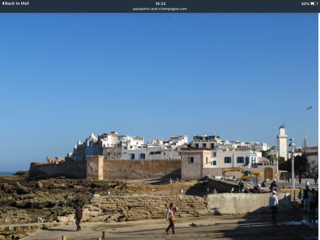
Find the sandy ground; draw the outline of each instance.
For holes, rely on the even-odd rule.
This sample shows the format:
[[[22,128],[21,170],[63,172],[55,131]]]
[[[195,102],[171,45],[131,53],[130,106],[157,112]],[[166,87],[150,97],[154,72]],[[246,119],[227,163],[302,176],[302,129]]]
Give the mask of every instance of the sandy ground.
[[[76,225],[72,224],[39,231],[31,234],[24,239],[28,240],[39,240],[41,239],[54,240],[62,239],[62,235],[65,235],[67,240],[88,240],[102,238],[102,231],[105,231],[105,235],[106,239],[179,239],[195,239],[199,240],[206,239],[238,240],[243,239],[248,240],[281,239],[285,240],[290,239],[318,239],[318,219],[310,218],[308,214],[298,210],[293,210],[288,213],[279,213],[277,225],[271,222],[271,214],[260,215],[256,214],[248,215],[210,216],[195,218],[187,218],[177,219],[176,224],[176,234],[174,235],[170,232],[169,236],[164,232],[167,225],[164,219],[135,221],[133,222],[109,223],[83,223],[81,232],[76,231]]]

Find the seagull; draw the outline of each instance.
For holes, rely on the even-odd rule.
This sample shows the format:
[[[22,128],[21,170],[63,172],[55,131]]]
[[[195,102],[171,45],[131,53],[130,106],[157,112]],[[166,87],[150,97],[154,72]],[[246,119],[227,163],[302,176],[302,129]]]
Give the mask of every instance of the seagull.
[[[18,219],[13,220],[16,222],[17,220]]]
[[[231,191],[232,193],[234,190],[234,188],[232,188]]]
[[[108,195],[110,195],[110,191],[108,191]]]
[[[308,110],[312,108],[313,107],[311,106],[306,109]]]
[[[6,218],[4,222],[7,222]]]
[[[209,186],[207,189],[208,193],[209,191]]]
[[[182,194],[183,193],[183,189],[181,189],[180,193]]]

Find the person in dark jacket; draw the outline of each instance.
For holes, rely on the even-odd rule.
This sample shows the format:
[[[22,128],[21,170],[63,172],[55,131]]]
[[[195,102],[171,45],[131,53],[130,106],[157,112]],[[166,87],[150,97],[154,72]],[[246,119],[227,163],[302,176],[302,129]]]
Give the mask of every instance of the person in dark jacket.
[[[271,192],[274,191],[275,191],[279,188],[281,188],[276,184],[276,180],[275,180],[271,183],[270,188]]]
[[[81,204],[77,204],[77,207],[75,209],[75,216],[74,218],[76,222],[77,227],[77,231],[80,231],[81,229],[80,223],[82,216],[82,209],[79,205]]]

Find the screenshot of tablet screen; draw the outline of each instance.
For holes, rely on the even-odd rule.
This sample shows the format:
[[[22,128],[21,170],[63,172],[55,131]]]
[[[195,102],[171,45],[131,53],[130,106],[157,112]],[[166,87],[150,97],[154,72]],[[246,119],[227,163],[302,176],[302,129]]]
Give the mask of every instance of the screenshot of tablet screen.
[[[11,174],[21,171],[19,177],[29,176],[21,188],[3,178],[7,187],[1,185],[0,195],[13,198],[8,203],[2,202],[7,212],[0,213],[0,224],[29,223],[18,219],[25,213],[37,222],[68,222],[58,216],[73,216],[76,203],[82,204],[87,220],[106,223],[125,222],[131,227],[128,231],[133,237],[150,239],[153,233],[147,222],[134,224],[131,220],[163,219],[176,213],[176,233],[185,234],[185,239],[220,236],[224,228],[210,230],[210,221],[230,221],[225,214],[265,211],[271,216],[253,215],[262,226],[265,218],[280,234],[280,227],[271,224],[275,222],[273,209],[262,210],[247,201],[258,202],[256,198],[240,201],[246,204],[245,210],[231,208],[231,199],[227,207],[214,198],[220,194],[255,192],[254,187],[266,182],[268,186],[257,191],[269,192],[265,207],[269,207],[269,197],[275,186],[269,187],[275,179],[282,190],[278,197],[283,208],[295,208],[299,216],[278,210],[278,219],[287,231],[284,240],[299,235],[312,237],[317,229],[317,219],[301,225],[290,222],[293,217],[298,223],[312,215],[312,205],[304,206],[303,191],[308,183],[317,191],[318,161],[318,91],[319,1],[283,0],[272,1],[230,0],[195,1],[99,0],[41,0],[18,1],[2,0],[0,6],[0,86],[1,112],[0,129],[1,141],[0,173]],[[83,191],[83,197],[71,202],[67,196],[55,199],[49,195],[46,204],[33,206],[33,193],[52,188],[74,194]],[[154,225],[156,235],[173,231],[171,219],[167,218],[168,223],[161,231]],[[267,234],[268,227],[255,226],[252,235]],[[95,216],[90,205],[99,197],[100,209]],[[115,237],[129,237],[115,226]],[[252,185],[248,187],[237,184],[242,178]],[[172,201],[181,210],[171,210],[168,204]],[[87,225],[88,239],[96,239],[94,234],[88,232],[91,225]],[[131,201],[115,198],[120,197],[135,198],[145,196]],[[31,210],[43,212],[43,216],[32,215]],[[66,239],[73,239],[68,233],[58,232],[59,236],[67,234]],[[148,198],[165,198],[169,198],[159,202]],[[222,216],[220,220],[208,218],[217,215]],[[109,228],[104,234],[113,238]],[[238,224],[235,229],[248,230]],[[104,229],[98,227],[98,238]],[[229,239],[241,236],[234,233]],[[10,217],[14,210],[18,217]],[[231,187],[223,185],[234,183]],[[247,218],[244,225],[251,221]],[[151,206],[152,211],[144,206]]]

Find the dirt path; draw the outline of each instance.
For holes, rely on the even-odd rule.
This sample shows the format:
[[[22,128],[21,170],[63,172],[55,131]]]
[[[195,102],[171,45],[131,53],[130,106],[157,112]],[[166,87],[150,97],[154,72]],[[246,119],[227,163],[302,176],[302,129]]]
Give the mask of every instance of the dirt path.
[[[177,219],[176,224],[176,235],[170,234],[166,235],[165,230],[166,226],[165,219],[157,220],[147,220],[131,222],[113,223],[83,223],[81,232],[75,231],[76,227],[75,224],[65,226],[61,226],[36,232],[29,235],[25,240],[38,240],[42,239],[53,240],[60,240],[62,235],[66,235],[67,240],[83,240],[96,239],[102,236],[102,231],[106,231],[106,239],[115,239],[119,240],[123,239],[195,239],[199,240],[204,239],[221,239],[225,240],[229,239],[238,240],[242,239],[249,240],[260,239],[258,240],[274,239],[278,240],[297,239],[317,239],[318,233],[318,224],[317,220],[308,220],[306,216],[302,217],[295,214],[286,214],[280,213],[276,226],[270,221],[271,215],[221,216],[217,216],[194,218],[189,218]],[[197,226],[191,226],[192,223]]]

